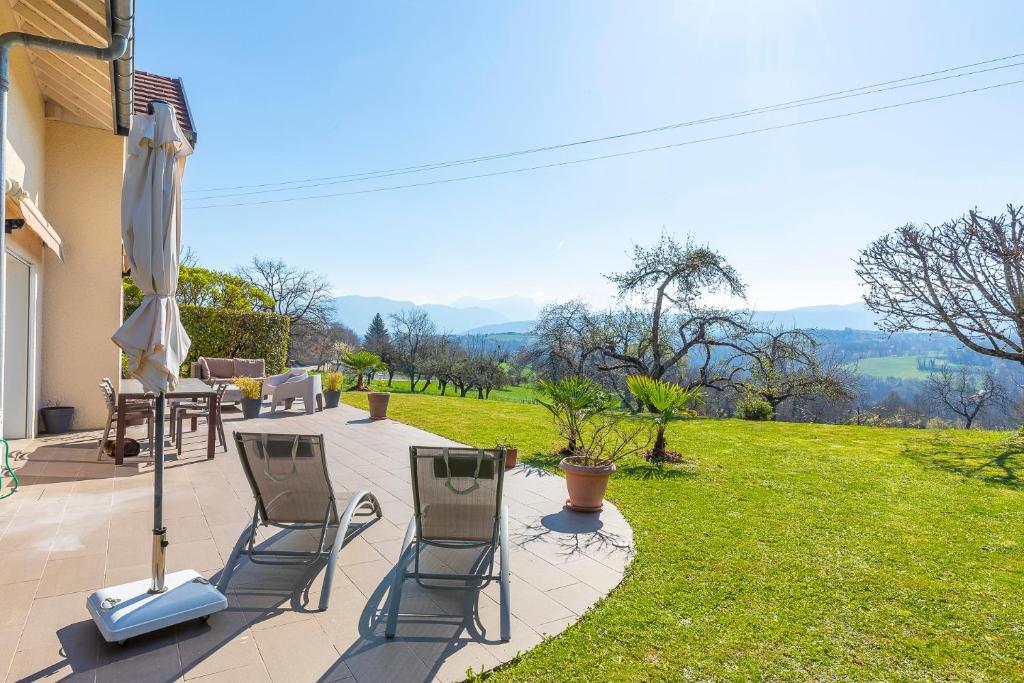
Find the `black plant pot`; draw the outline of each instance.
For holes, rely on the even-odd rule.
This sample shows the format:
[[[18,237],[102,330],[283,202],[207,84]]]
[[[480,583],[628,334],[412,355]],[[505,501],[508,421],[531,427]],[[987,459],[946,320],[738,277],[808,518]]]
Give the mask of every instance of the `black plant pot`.
[[[75,407],[65,406],[60,406],[56,407],[47,407],[40,410],[45,432],[49,434],[60,434],[70,431],[75,411]]]
[[[339,405],[341,391],[328,391],[330,390],[324,392],[324,396],[325,408],[337,408]]]
[[[242,398],[241,403],[242,405],[243,419],[253,419],[259,417],[262,405],[262,398],[252,399]]]

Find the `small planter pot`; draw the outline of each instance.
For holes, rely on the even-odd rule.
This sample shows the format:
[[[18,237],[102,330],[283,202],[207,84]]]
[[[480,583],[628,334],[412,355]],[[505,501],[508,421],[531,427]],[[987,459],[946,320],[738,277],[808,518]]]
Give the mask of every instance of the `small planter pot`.
[[[515,467],[517,463],[517,448],[505,448],[505,469],[511,469]]]
[[[368,397],[369,411],[371,420],[379,420],[387,418],[387,411],[390,395],[388,392],[369,392]]]
[[[324,402],[325,408],[337,408],[339,405],[341,391],[324,391]]]
[[[566,457],[558,464],[565,474],[568,492],[569,496],[566,505],[568,509],[579,512],[600,512],[603,508],[604,497],[608,484],[609,477],[615,470],[614,464],[598,467],[580,465],[573,462],[573,457]]]
[[[60,434],[70,431],[75,411],[75,407],[65,406],[41,408],[40,412],[45,432],[49,434]]]
[[[262,398],[254,399],[242,398],[241,403],[242,405],[243,419],[254,419],[259,417],[262,405]]]

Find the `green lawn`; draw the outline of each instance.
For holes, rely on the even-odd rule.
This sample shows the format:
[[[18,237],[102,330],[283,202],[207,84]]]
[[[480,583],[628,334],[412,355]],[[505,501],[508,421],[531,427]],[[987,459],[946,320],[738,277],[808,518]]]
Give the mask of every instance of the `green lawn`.
[[[624,582],[574,626],[488,676],[499,681],[710,680],[1024,680],[1024,555],[1019,544],[1024,532],[1024,491],[1015,471],[1024,464],[1024,451],[1004,448],[1006,433],[912,430],[701,419],[671,426],[669,446],[690,456],[693,464],[656,468],[642,462],[626,463],[613,478],[608,495],[633,526],[638,552]],[[521,457],[551,469],[559,442],[544,408],[535,405],[394,394],[390,412],[394,418],[470,444],[488,446],[506,432],[516,433]],[[365,395],[345,394],[345,401],[364,408]]]
[[[858,374],[884,379],[892,377],[900,379],[915,379],[924,380],[930,376],[931,371],[918,369],[917,363],[920,356],[916,355],[907,355],[905,356],[873,357],[860,359],[855,363],[851,364]],[[944,358],[935,357],[936,366],[946,365],[950,367],[957,367],[957,364],[950,362]]]
[[[532,403],[540,393],[536,387],[528,384],[522,384],[518,386],[509,386],[505,388],[492,390],[488,398],[493,401],[507,401]],[[395,379],[389,391],[396,393],[410,393],[410,382],[406,380],[399,380]],[[416,392],[437,396],[441,393],[437,382],[431,382],[428,388],[423,392],[423,382],[418,382]],[[446,396],[452,396],[458,397],[458,392],[453,386],[449,385],[446,391]],[[479,401],[476,390],[471,390],[465,398]]]

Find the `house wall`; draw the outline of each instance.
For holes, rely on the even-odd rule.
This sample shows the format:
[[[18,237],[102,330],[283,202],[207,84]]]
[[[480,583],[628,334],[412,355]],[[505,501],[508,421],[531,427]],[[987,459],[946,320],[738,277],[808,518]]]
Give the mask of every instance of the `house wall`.
[[[46,277],[42,324],[42,399],[76,407],[75,429],[100,428],[107,414],[97,384],[102,376],[116,380],[120,374],[120,354],[110,338],[122,321],[120,198],[124,159],[125,139],[108,132],[50,120],[45,123],[46,151],[45,205],[43,211],[62,238],[65,259],[63,263],[49,250],[44,257]]]

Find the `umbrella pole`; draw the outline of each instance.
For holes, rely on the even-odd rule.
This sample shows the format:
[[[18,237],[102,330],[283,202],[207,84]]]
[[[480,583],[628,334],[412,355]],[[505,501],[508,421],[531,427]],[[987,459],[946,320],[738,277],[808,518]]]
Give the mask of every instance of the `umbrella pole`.
[[[154,468],[154,512],[152,558],[152,583],[149,593],[161,593],[165,592],[166,547],[168,543],[166,537],[166,529],[163,524],[162,511],[163,500],[164,446],[164,418],[166,402],[166,394],[161,391],[155,401],[155,405]]]

